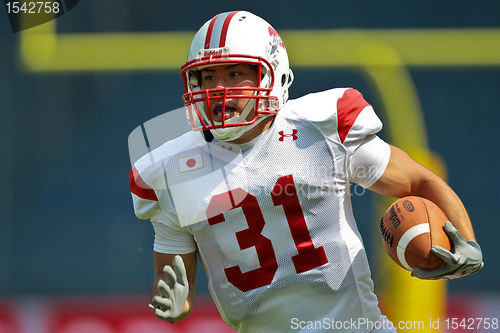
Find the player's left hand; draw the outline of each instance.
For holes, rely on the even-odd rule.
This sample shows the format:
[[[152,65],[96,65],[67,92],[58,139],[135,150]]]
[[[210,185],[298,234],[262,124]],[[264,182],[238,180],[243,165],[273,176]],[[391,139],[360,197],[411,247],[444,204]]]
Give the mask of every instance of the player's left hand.
[[[189,284],[184,263],[181,256],[177,255],[173,258],[172,267],[169,265],[165,265],[164,269],[165,281],[160,279],[157,285],[160,295],[154,296],[153,299],[153,305],[149,305],[155,312],[156,316],[161,319],[172,323],[179,320],[179,318],[184,312],[185,306],[189,291]]]
[[[462,277],[476,272],[484,266],[482,252],[478,243],[474,241],[466,241],[460,234],[450,221],[445,223],[444,228],[452,243],[453,253],[439,246],[433,246],[431,252],[443,260],[444,264],[440,267],[432,270],[425,270],[418,268],[412,270],[411,275],[421,279],[453,279]]]

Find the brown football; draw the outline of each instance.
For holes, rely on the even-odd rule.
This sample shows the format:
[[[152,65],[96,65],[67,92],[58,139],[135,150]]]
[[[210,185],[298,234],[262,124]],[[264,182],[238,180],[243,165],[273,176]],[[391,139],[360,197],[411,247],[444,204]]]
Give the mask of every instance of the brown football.
[[[400,266],[410,271],[414,268],[418,267],[424,269],[434,269],[443,264],[442,260],[431,253],[431,247],[437,245],[449,250],[451,247],[450,241],[443,229],[444,223],[449,220],[439,207],[432,202],[422,197],[408,196],[398,200],[388,208],[380,222],[380,229],[382,241],[387,252],[392,259]]]

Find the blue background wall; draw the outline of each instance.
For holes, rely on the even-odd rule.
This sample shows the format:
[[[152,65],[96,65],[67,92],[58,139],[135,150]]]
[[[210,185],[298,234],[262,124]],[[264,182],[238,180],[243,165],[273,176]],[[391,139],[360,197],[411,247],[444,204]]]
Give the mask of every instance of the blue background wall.
[[[179,74],[173,71],[34,74],[23,70],[18,59],[19,35],[11,33],[6,14],[0,13],[0,149],[1,153],[0,178],[0,294],[12,296],[58,294],[149,293],[152,280],[152,227],[146,222],[137,220],[133,213],[127,179],[130,168],[127,137],[139,124],[167,111],[181,106],[182,87]],[[497,209],[500,205],[500,137],[498,127],[500,120],[497,103],[500,86],[500,67],[463,68],[410,68],[424,114],[431,149],[442,157],[448,167],[448,180],[468,208],[485,255],[486,267],[481,273],[449,284],[451,292],[500,291],[500,285],[495,278],[500,272],[500,263],[495,259],[497,236],[500,232]],[[138,1],[87,1],[80,2],[75,9],[58,19],[58,32],[179,31],[194,31],[216,13],[236,9],[247,9],[268,20],[277,29],[392,28],[423,28],[500,27],[500,1],[422,1],[409,3],[394,0],[345,2],[337,1],[278,1],[256,2],[219,1],[216,5],[208,2]],[[309,92],[336,87],[350,86],[358,88],[383,116],[382,107],[371,84],[358,71],[345,69],[295,70],[296,80],[291,89],[291,99]],[[355,212],[369,251],[378,237],[371,235],[379,218],[373,216],[371,195],[354,197]],[[204,276],[199,274],[199,292],[206,292]]]

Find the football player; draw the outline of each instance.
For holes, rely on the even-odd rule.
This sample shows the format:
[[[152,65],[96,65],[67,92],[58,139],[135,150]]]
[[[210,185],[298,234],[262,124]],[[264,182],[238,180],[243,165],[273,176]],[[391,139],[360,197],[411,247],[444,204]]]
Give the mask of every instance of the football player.
[[[361,318],[372,327],[343,326],[343,332],[368,332],[394,332],[392,325],[380,312],[363,244],[351,208],[349,184],[355,183],[382,194],[397,197],[412,195],[424,197],[436,203],[450,219],[445,228],[454,245],[452,252],[436,247],[432,251],[444,260],[444,266],[430,271],[416,270],[411,274],[423,279],[455,278],[476,272],[482,265],[482,253],[476,241],[468,215],[461,201],[444,181],[409,157],[405,152],[381,140],[376,133],[382,129],[381,121],[359,91],[351,88],[338,88],[310,94],[294,100],[288,100],[288,90],[293,80],[285,46],[279,34],[263,19],[245,11],[220,13],[206,22],[196,34],[189,49],[187,62],[181,68],[185,92],[183,97],[193,131],[165,143],[135,163],[130,178],[135,211],[138,218],[151,220],[155,231],[154,250],[155,272],[152,303],[157,317],[172,323],[183,319],[192,311],[197,259],[201,261],[208,277],[210,293],[223,319],[232,327],[242,332],[280,332],[312,329],[298,325],[304,321],[322,321],[330,319],[344,323]]]

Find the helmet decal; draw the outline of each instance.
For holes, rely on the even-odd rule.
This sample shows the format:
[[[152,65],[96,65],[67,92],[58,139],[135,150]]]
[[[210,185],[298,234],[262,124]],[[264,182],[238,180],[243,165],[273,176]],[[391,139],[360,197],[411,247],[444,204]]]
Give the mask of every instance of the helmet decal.
[[[277,32],[273,27],[269,26],[268,31],[271,38],[269,43],[271,47],[270,52],[269,50],[269,55],[271,55],[276,52],[278,51],[278,46],[285,48],[285,46],[281,38]]]

